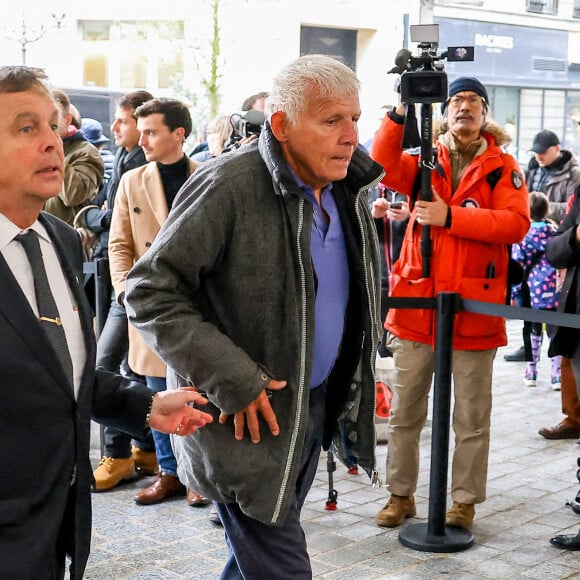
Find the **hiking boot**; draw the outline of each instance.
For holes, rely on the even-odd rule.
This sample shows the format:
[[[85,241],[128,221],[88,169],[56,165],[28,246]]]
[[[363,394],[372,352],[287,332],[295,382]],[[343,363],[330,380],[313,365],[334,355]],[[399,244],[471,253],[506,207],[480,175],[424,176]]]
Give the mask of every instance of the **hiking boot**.
[[[140,471],[144,475],[153,475],[157,474],[159,468],[155,451],[147,452],[135,446],[132,446],[132,457],[134,461],[136,469]]]
[[[98,492],[112,489],[123,481],[127,481],[135,479],[137,475],[135,471],[135,463],[132,457],[126,458],[113,458],[105,456],[101,460],[98,466],[93,473],[95,481],[92,490]]]
[[[376,522],[379,527],[397,527],[407,518],[415,516],[416,512],[415,504],[413,496],[399,496],[392,494],[385,506],[376,516]]]
[[[475,512],[474,505],[472,504],[454,502],[452,507],[447,511],[445,524],[453,527],[462,528],[467,530],[471,530],[472,525]]]

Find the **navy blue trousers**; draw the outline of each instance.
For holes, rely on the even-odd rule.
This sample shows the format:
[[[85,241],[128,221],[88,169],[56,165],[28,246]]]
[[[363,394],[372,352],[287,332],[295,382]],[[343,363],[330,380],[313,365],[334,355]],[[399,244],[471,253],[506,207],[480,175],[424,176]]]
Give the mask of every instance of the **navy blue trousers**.
[[[220,578],[226,580],[309,580],[313,577],[304,533],[300,523],[300,513],[317,471],[322,442],[325,411],[326,386],[321,386],[311,390],[310,395],[309,417],[300,470],[290,511],[282,526],[269,526],[245,515],[236,503],[215,503],[216,507],[224,527],[229,556]],[[253,500],[259,502],[261,498],[257,497]]]

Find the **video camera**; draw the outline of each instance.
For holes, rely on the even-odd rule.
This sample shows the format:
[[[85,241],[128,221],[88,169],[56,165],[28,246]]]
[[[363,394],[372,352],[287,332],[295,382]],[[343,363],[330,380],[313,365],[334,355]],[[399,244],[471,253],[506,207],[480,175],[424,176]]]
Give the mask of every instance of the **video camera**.
[[[230,151],[239,147],[242,139],[255,135],[259,137],[265,121],[265,117],[264,113],[258,110],[251,109],[238,114],[237,112],[230,117],[230,123],[232,127],[232,132],[226,145],[224,151]]]
[[[239,133],[245,138],[254,135],[259,136],[265,121],[265,116],[263,112],[251,109],[242,113],[239,118]]]
[[[442,60],[446,59],[453,62],[474,61],[474,46],[460,46],[448,47],[446,51],[440,54],[437,51],[439,40],[439,27],[436,23],[428,25],[410,25],[410,31],[411,41],[417,43],[421,52],[419,56],[415,56],[407,49],[400,50],[395,59],[395,67],[388,72],[401,74],[400,83],[401,101],[406,104],[413,103],[432,103],[445,102],[448,94],[448,83]]]

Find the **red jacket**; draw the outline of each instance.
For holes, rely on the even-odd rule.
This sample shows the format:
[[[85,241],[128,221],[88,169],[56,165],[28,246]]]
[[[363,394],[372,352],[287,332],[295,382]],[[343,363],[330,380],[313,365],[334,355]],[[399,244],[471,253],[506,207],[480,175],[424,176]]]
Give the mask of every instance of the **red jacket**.
[[[465,168],[456,191],[452,194],[449,148],[437,141],[437,167],[432,173],[432,186],[445,203],[451,208],[451,228],[431,226],[432,253],[429,278],[422,278],[421,227],[416,221],[416,209],[412,212],[399,260],[394,264],[389,295],[397,297],[434,297],[441,292],[458,292],[463,298],[505,304],[507,291],[508,245],[522,240],[529,228],[529,206],[527,189],[515,159],[501,150],[492,134],[484,132],[488,147]],[[403,126],[392,121],[387,115],[374,140],[371,156],[384,166],[386,175],[382,182],[391,189],[410,195],[419,168],[418,157],[401,150]],[[454,332],[454,350],[482,350],[506,345],[505,321],[501,318],[461,311],[456,317]],[[421,309],[390,309],[385,324],[386,329],[401,338],[430,344],[434,342],[434,311]],[[501,167],[501,176],[493,188],[487,180],[487,174]],[[494,278],[488,278],[488,269],[492,262],[495,271]]]

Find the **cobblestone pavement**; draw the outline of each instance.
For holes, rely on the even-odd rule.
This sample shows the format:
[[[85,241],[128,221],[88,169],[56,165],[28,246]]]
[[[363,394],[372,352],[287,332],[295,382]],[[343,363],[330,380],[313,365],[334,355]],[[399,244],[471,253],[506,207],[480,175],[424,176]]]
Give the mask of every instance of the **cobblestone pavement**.
[[[561,418],[560,393],[551,390],[549,383],[549,364],[544,351],[537,388],[523,386],[524,363],[505,362],[502,355],[520,345],[521,322],[511,321],[508,325],[510,345],[499,350],[495,364],[491,446],[487,502],[478,506],[473,529],[475,544],[467,550],[448,554],[424,552],[406,548],[398,540],[398,530],[386,530],[375,526],[374,517],[386,500],[386,488],[372,489],[365,474],[350,475],[340,463],[334,475],[334,486],[338,493],[338,511],[325,511],[328,488],[325,452],[321,458],[318,474],[302,513],[315,577],[339,580],[445,578],[466,580],[487,579],[580,579],[580,552],[565,552],[552,547],[548,540],[553,534],[577,532],[580,518],[564,504],[574,496],[578,488],[575,472],[580,449],[575,440],[547,441],[537,434],[539,426],[556,424]],[[105,493],[93,494],[94,516],[93,545],[86,576],[89,580],[106,579],[217,579],[227,554],[222,529],[208,521],[210,507],[190,508],[183,498],[155,506],[139,506],[133,502],[134,491],[150,483],[146,478]],[[417,517],[408,522],[427,522],[429,480],[430,418],[421,442],[421,472],[417,494]],[[384,477],[387,445],[379,445],[378,464]],[[92,460],[95,467],[99,459],[97,427],[93,436]]]

